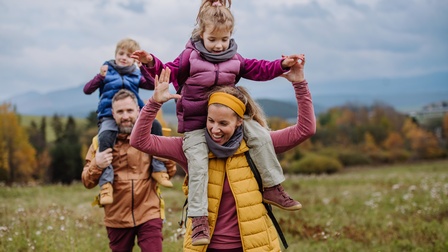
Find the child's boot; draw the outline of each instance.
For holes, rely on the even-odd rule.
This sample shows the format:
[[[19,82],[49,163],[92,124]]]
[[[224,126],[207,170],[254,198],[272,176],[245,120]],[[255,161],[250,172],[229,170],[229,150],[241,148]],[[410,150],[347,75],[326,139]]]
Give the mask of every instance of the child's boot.
[[[301,203],[292,199],[284,190],[280,183],[278,185],[264,189],[263,196],[263,202],[273,205],[285,210],[291,211],[300,210],[302,207]]]
[[[106,183],[101,186],[99,203],[101,204],[99,205],[105,205],[112,204],[113,202],[113,188],[111,183]]]
[[[169,176],[167,172],[162,171],[160,172],[152,172],[152,178],[154,179],[162,186],[170,188],[174,186],[173,185],[171,181],[169,180]]]
[[[192,217],[192,245],[195,246],[208,245],[210,242],[210,230],[207,216],[202,216],[198,217]]]

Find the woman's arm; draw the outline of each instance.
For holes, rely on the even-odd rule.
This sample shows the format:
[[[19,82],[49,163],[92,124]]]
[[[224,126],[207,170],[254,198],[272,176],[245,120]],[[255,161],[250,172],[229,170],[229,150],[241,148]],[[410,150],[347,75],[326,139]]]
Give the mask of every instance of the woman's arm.
[[[281,130],[271,132],[271,135],[276,152],[279,153],[286,151],[298,145],[316,133],[316,124],[313,105],[310,92],[308,88],[308,84],[304,77],[305,55],[301,54],[296,56],[298,62],[292,66],[290,71],[282,75],[282,76],[293,83],[298,107],[297,123],[294,125]]]
[[[183,167],[186,167],[186,158],[182,149],[182,137],[169,137],[159,136],[151,134],[152,123],[154,121],[158,111],[163,103],[171,99],[177,99],[181,97],[176,94],[169,94],[169,83],[170,69],[164,70],[161,73],[159,79],[155,78],[155,89],[153,95],[142,109],[131,134],[130,143],[133,147],[148,154],[173,160],[178,163]]]
[[[297,101],[298,109],[297,123],[295,125],[279,130],[270,132],[273,143],[276,153],[281,153],[286,151],[295,147],[316,133],[316,124],[314,110],[311,97],[309,90],[307,81],[303,80],[302,82],[297,83],[293,83]]]
[[[183,167],[186,167],[187,161],[182,149],[182,137],[168,137],[151,134],[152,124],[162,104],[155,102],[153,98],[150,98],[147,104],[143,107],[135,124],[130,137],[130,144],[135,148],[151,155],[169,159],[174,161]]]

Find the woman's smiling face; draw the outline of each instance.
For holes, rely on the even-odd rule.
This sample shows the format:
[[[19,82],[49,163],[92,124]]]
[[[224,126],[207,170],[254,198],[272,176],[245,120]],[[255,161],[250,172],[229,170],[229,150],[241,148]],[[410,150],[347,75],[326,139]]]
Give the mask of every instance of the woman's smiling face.
[[[237,127],[241,126],[243,119],[238,116],[233,110],[228,107],[224,105],[218,104],[211,104],[208,108],[207,124],[206,126],[209,133],[213,141],[220,145],[222,145],[229,141],[229,140],[233,135]]]

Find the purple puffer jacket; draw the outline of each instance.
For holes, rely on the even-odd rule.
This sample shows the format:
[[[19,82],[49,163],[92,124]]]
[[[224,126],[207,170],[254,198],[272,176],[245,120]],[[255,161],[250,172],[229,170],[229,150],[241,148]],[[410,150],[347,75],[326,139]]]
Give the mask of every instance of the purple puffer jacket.
[[[189,75],[186,80],[181,91],[182,98],[178,100],[176,105],[178,122],[178,132],[182,133],[204,128],[206,124],[208,93],[213,86],[218,85],[229,85],[234,86],[239,79],[243,78],[255,81],[267,81],[275,78],[290,69],[283,69],[281,66],[282,59],[273,61],[250,59],[243,58],[238,53],[229,60],[219,63],[211,63],[202,58],[199,51],[193,45],[190,40],[186,45],[186,49],[172,62],[164,64],[157,58],[153,54],[154,62],[154,66],[146,68],[152,76],[159,75],[162,70],[166,67],[171,69],[171,81],[177,90],[182,82],[184,66],[188,64],[182,64],[183,53],[189,53]]]

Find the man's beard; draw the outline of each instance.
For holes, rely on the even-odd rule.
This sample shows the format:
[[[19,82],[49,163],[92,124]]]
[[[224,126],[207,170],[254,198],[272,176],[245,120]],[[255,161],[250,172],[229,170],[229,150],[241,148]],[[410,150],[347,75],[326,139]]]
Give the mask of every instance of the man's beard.
[[[118,125],[119,133],[128,134],[130,134],[132,131],[134,124],[133,122],[131,125],[132,126],[124,126],[121,124]]]

